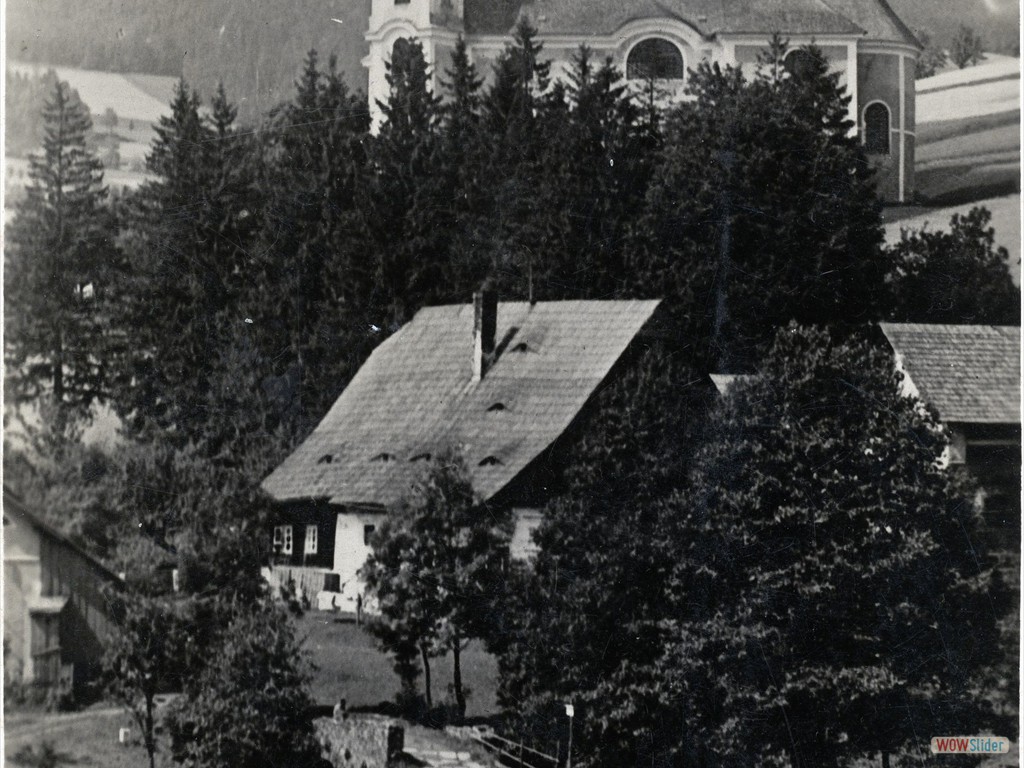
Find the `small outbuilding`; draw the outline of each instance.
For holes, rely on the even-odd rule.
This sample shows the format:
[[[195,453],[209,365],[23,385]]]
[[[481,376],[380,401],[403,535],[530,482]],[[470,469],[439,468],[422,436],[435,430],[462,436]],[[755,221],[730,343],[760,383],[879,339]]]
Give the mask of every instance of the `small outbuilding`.
[[[964,464],[978,482],[988,535],[993,537],[993,548],[1005,554],[1009,571],[1016,571],[1019,558],[1021,527],[1021,346],[1020,327],[1004,326],[881,323],[881,329],[894,353],[897,367],[904,375],[903,387],[933,408],[950,433],[948,459],[951,464]]]
[[[4,684],[31,684],[71,692],[95,679],[100,669],[105,640],[112,629],[112,608],[106,586],[120,587],[121,579],[54,528],[5,486],[3,491],[4,627]]]

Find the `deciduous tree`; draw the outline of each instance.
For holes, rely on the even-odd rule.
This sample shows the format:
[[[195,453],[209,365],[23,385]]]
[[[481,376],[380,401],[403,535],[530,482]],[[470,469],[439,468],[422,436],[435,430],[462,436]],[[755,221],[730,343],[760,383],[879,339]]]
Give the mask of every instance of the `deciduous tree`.
[[[961,24],[954,38],[950,55],[954,63],[961,69],[977,64],[984,59],[984,44],[981,37],[971,27]]]
[[[989,226],[992,214],[983,207],[975,207],[965,214],[953,214],[948,229],[904,231],[900,240],[888,249],[890,266],[887,278],[890,294],[886,313],[889,319],[899,322],[1018,325],[1020,321],[1020,290],[1013,284],[1008,265],[1009,256],[1006,248],[995,245],[993,228]]]
[[[174,761],[189,768],[211,768],[229,765],[265,768],[287,765],[308,768],[316,764],[320,753],[313,736],[310,712],[312,702],[305,688],[309,681],[309,670],[285,610],[267,600],[230,603],[217,612],[225,621],[214,646],[209,649],[211,663],[206,664],[200,674],[185,681],[183,696],[175,702],[168,718]]]
[[[373,540],[373,551],[362,573],[383,617],[378,635],[398,657],[410,647],[419,648],[426,664],[430,653],[453,653],[453,686],[459,718],[465,715],[466,702],[461,675],[461,654],[465,641],[486,635],[491,603],[501,581],[508,552],[509,526],[496,512],[481,505],[475,497],[465,464],[457,452],[447,449],[435,458],[429,471],[417,481],[407,499],[392,512]]]
[[[753,379],[737,381],[710,417],[709,439],[696,458],[687,490],[666,499],[664,521],[678,545],[676,564],[666,585],[666,616],[660,625],[664,654],[652,671],[621,670],[608,686],[622,686],[632,706],[601,724],[611,732],[644,727],[643,706],[662,707],[663,717],[648,718],[647,733],[676,761],[699,755],[710,764],[837,765],[863,754],[919,749],[920,733],[958,727],[972,730],[997,725],[978,698],[975,682],[998,656],[992,602],[1000,591],[977,551],[979,514],[962,474],[943,465],[944,430],[917,398],[903,395],[891,353],[857,336],[791,325],[779,331]]]

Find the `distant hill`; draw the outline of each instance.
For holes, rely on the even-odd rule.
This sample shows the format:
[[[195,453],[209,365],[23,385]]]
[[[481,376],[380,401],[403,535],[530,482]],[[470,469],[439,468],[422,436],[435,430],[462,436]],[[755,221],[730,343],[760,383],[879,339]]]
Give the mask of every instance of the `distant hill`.
[[[1019,56],[1020,7],[1017,0],[889,0],[890,6],[910,28],[928,30],[937,46],[949,47],[961,23],[981,35],[986,51]]]
[[[15,60],[125,73],[183,76],[208,96],[222,79],[231,97],[240,103],[242,116],[251,119],[289,96],[306,51],[315,47],[324,59],[335,53],[351,87],[366,89],[366,72],[360,62],[366,50],[363,38],[371,0],[131,0],[76,0],[7,0],[7,55]],[[989,51],[1017,54],[1020,12],[1016,0],[889,0],[894,10],[912,27],[928,29],[937,44],[948,45],[961,22],[980,33]]]
[[[352,88],[366,90],[366,72],[360,61],[365,54],[364,33],[371,0],[166,0],[80,0],[72,4],[63,0],[8,0],[6,33],[7,55],[14,60],[113,72],[184,77],[208,97],[222,79],[231,98],[239,103],[243,117],[250,119],[289,97],[307,51],[317,49],[324,63],[333,53]]]

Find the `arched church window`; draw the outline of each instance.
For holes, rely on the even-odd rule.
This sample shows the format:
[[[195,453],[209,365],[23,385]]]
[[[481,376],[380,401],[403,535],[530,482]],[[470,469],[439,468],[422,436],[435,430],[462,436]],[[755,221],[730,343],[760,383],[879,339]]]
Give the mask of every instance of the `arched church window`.
[[[814,56],[807,50],[798,48],[790,51],[786,54],[783,63],[786,70],[795,77],[801,78],[806,76],[814,71]]]
[[[396,39],[392,47],[392,61],[401,58],[407,58],[411,44],[411,40],[408,38],[402,37],[397,39]]]
[[[684,60],[678,47],[668,40],[657,38],[650,38],[642,41],[635,45],[630,52],[627,59],[627,78],[640,80],[649,79],[682,79],[684,75]]]
[[[890,154],[890,112],[887,106],[880,102],[875,102],[867,106],[864,112],[864,141],[865,151],[869,154]]]

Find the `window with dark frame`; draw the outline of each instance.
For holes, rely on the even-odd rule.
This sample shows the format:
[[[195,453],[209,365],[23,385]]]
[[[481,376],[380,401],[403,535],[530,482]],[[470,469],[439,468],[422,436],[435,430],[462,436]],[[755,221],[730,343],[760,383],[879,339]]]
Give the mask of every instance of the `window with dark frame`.
[[[368,524],[363,526],[363,541],[365,546],[371,546],[371,541],[377,526]]]
[[[879,101],[869,105],[864,111],[864,141],[865,153],[874,154],[886,155],[890,153],[890,112],[887,106]]]
[[[279,525],[274,528],[273,548],[275,552],[279,554],[290,555],[293,551],[293,546],[292,525]]]
[[[317,554],[318,550],[318,527],[315,525],[307,525],[305,531],[304,554]]]
[[[627,61],[627,78],[633,80],[680,80],[684,78],[685,68],[682,54],[677,46],[668,40],[660,38],[650,38],[637,43],[628,54]]]

